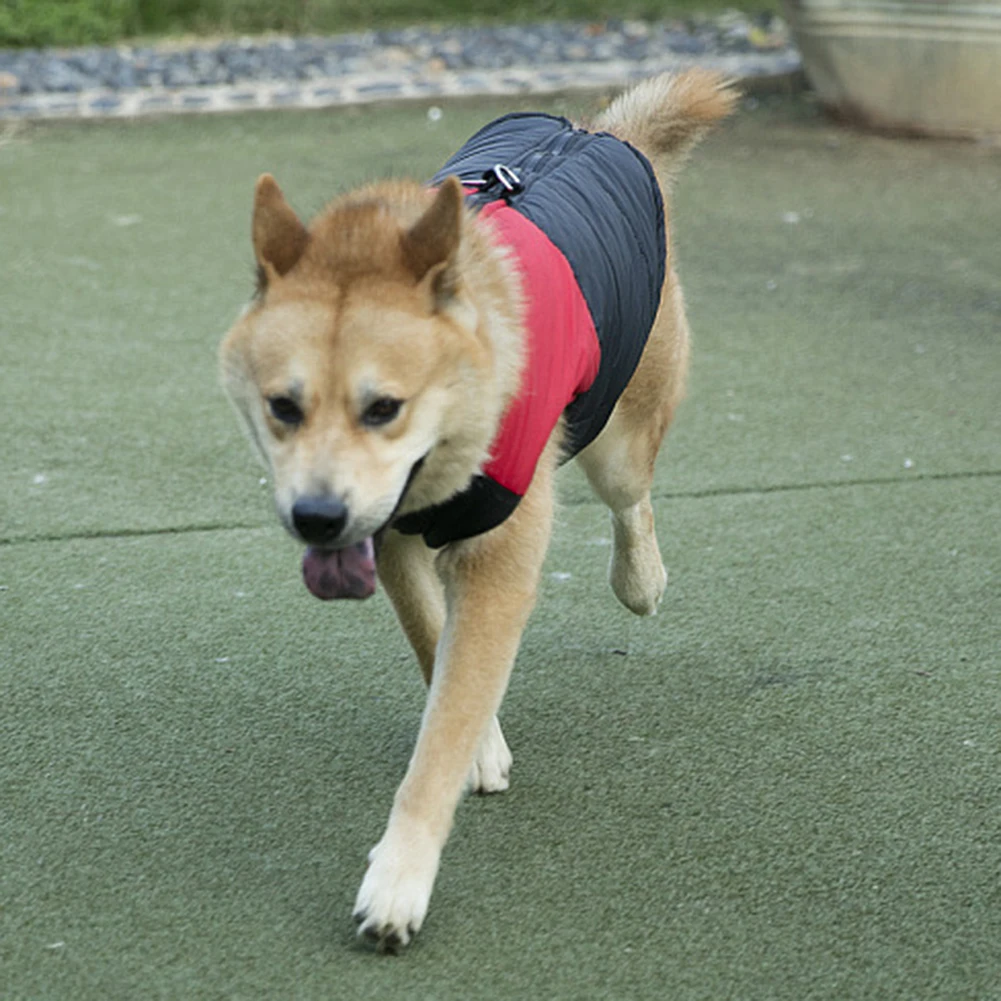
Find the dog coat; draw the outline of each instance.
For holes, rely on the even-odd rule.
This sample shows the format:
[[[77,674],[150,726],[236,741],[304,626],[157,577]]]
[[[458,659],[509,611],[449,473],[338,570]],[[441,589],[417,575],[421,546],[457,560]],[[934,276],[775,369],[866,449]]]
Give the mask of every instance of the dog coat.
[[[579,452],[600,433],[637,366],[659,307],[667,260],[663,200],[650,163],[636,149],[606,133],[588,133],[561,117],[519,112],[498,119],[478,131],[447,162],[430,183],[437,184],[455,173],[469,192],[466,199],[509,252],[519,272],[526,303],[526,357],[519,390],[505,412],[485,466],[465,490],[441,504],[399,517],[393,526],[406,534],[421,534],[432,548],[487,532],[509,517],[528,488],[538,461],[561,414],[565,417],[564,461]]]

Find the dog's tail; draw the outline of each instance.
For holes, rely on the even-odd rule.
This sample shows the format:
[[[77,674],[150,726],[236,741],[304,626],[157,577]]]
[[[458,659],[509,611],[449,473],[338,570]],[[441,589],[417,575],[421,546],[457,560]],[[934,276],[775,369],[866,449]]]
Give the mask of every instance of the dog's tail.
[[[717,72],[695,68],[677,75],[668,73],[647,79],[618,97],[590,123],[589,128],[608,132],[636,147],[651,160],[664,182],[670,183],[683,165],[690,151],[717,122],[731,113],[740,97],[733,80]]]

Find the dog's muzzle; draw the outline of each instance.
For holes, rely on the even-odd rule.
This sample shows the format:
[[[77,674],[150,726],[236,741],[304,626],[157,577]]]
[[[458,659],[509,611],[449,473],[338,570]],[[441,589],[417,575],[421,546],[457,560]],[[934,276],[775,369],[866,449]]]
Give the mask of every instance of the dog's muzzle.
[[[303,497],[292,506],[291,519],[295,532],[309,545],[303,557],[302,570],[306,586],[313,595],[324,600],[343,598],[363,599],[372,595],[376,588],[376,557],[381,539],[392,523],[425,459],[426,454],[414,464],[392,514],[374,535],[352,545],[338,547],[338,540],[342,536],[348,520],[348,510],[343,502],[333,497]]]

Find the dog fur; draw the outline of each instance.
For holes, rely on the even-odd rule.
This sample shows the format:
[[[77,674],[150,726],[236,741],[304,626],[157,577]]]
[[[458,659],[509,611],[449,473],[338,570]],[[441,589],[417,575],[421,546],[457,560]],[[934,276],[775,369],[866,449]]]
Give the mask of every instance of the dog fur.
[[[485,461],[506,406],[516,390],[522,361],[522,306],[516,269],[467,207],[455,177],[434,191],[408,180],[380,182],[339,197],[307,228],[295,215],[270,174],[257,181],[251,234],[260,276],[259,293],[225,338],[220,354],[224,385],[270,472],[278,513],[293,535],[298,535],[294,507],[303,496],[334,495],[344,518],[338,546],[358,545],[380,533],[377,569],[430,689],[419,735],[383,835],[373,851],[354,907],[360,933],[386,950],[407,944],[425,919],[441,855],[463,787],[486,793],[507,789],[512,758],[496,717],[538,587],[553,520],[553,480],[560,455],[560,427],[555,428],[526,495],[506,522],[482,535],[431,551],[420,538],[384,528],[392,516],[442,502],[466,487]],[[690,334],[671,251],[668,226],[668,264],[659,313],[638,367],[602,433],[576,457],[596,493],[610,510],[614,537],[609,580],[618,600],[639,616],[655,613],[667,581],[656,539],[650,493],[656,456],[684,390]],[[651,78],[618,98],[587,126],[628,141],[651,160],[664,196],[688,152],[715,122],[731,112],[738,96],[727,80],[706,70]],[[376,424],[365,415],[390,413],[390,420]]]

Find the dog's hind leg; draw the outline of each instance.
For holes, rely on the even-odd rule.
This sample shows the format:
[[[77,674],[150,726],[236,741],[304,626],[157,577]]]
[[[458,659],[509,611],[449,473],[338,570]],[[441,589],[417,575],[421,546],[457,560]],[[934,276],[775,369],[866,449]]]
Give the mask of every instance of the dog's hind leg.
[[[435,568],[434,553],[419,536],[408,536],[391,530],[386,534],[379,552],[378,563],[379,576],[393,605],[405,634],[414,650],[426,684],[431,685],[436,652],[444,626],[446,610],[443,584]],[[505,791],[509,786],[509,778],[513,760],[497,718],[493,717],[487,726],[467,780],[467,790],[483,794]]]
[[[682,396],[688,353],[688,331],[680,291],[674,274],[669,272],[664,289],[662,306],[638,367],[601,434],[577,457],[597,496],[610,508],[613,532],[613,550],[609,575],[614,593],[627,608],[639,615],[655,614],[668,582],[655,534],[651,495],[656,458],[676,406]]]
[[[650,492],[650,479],[630,466],[630,454],[641,449],[623,435],[622,421],[616,421],[617,411],[600,436],[580,455],[580,463],[596,493],[610,509],[613,534],[613,546],[609,577],[613,591],[622,604],[637,615],[655,614],[668,580],[656,538]]]

